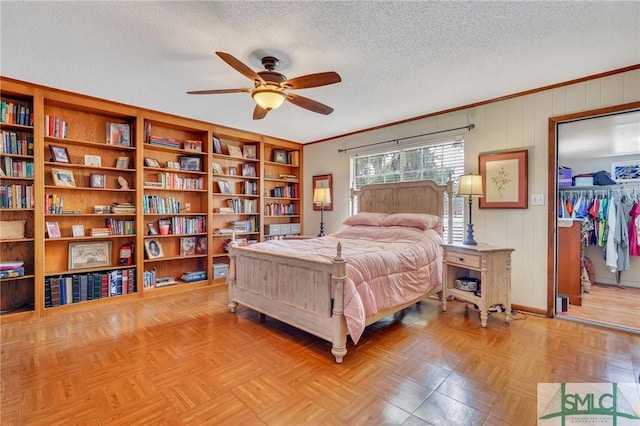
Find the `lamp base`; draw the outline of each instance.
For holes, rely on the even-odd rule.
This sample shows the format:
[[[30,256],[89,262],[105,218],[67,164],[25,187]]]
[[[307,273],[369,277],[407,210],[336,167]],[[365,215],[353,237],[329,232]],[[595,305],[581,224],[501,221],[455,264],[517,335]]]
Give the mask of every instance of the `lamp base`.
[[[467,232],[465,240],[463,242],[464,245],[477,245],[477,243],[474,238],[473,231],[473,224],[469,223],[468,225],[467,223]]]

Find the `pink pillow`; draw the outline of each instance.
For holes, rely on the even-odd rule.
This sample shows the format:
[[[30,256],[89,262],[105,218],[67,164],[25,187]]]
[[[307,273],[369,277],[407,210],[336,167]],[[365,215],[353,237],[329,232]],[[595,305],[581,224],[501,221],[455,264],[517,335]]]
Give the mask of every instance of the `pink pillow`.
[[[384,218],[388,216],[388,213],[365,212],[360,212],[353,216],[349,217],[343,221],[343,224],[349,226],[383,226],[381,224]]]
[[[434,215],[414,213],[396,213],[386,216],[382,221],[381,226],[399,226],[412,227],[422,229],[440,229],[442,226],[440,217]]]

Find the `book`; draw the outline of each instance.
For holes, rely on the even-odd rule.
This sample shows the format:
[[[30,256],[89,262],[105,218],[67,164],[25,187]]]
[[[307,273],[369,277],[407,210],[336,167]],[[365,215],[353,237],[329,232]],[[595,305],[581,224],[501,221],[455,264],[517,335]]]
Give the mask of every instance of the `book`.
[[[24,276],[25,272],[23,266],[12,269],[8,269],[0,270],[0,279],[10,278]]]
[[[179,252],[181,256],[195,255],[196,241],[196,237],[180,237],[180,247]]]
[[[205,271],[194,271],[190,272],[186,272],[182,274],[180,278],[182,281],[189,282],[197,281],[202,280],[206,280],[207,278],[207,272]]]
[[[117,123],[106,123],[106,144],[112,145],[131,146],[130,129],[129,124]]]

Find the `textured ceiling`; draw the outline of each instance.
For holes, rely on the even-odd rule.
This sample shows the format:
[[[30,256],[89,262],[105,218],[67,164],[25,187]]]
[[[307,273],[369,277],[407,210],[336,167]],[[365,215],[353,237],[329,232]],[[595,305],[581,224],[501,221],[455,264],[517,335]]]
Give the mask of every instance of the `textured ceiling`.
[[[640,1],[562,2],[428,2],[35,2],[0,1],[1,75],[241,129],[303,142],[312,141],[640,63]],[[251,82],[214,55],[215,51],[228,52],[258,71],[260,53],[275,53],[284,63],[278,70],[290,78],[316,72],[337,71],[344,81],[334,85],[294,92],[336,108],[332,115],[322,116],[287,103],[258,121],[252,120],[253,102],[248,93],[200,96],[186,95],[186,91],[249,87]]]

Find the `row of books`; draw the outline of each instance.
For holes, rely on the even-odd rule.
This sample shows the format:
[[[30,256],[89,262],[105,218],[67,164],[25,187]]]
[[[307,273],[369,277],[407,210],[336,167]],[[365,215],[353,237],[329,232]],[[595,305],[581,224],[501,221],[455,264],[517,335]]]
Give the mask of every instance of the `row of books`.
[[[258,193],[258,183],[253,181],[248,181],[243,183],[242,188],[242,193],[246,195],[257,195]]]
[[[61,138],[68,138],[68,122],[63,120],[59,117],[55,116],[45,115],[45,126],[44,128],[45,132],[45,136]]]
[[[253,217],[245,220],[237,220],[230,223],[232,229],[236,232],[257,232],[257,218]]]
[[[270,190],[271,197],[288,198],[299,198],[299,186],[296,182],[291,184],[288,184],[283,186],[279,186],[274,188]]]
[[[0,185],[0,208],[20,209],[27,208],[34,208],[34,185],[27,185],[13,184],[11,185]]]
[[[52,194],[46,193],[45,196],[45,214],[62,214],[64,206],[64,198],[63,198],[56,194]]]
[[[154,135],[148,135],[147,142],[152,145],[167,147],[171,148],[180,149],[182,144],[178,141],[170,138]]]
[[[7,99],[3,99],[0,103],[0,122],[10,124],[15,124],[29,126],[33,126],[33,111],[31,103],[26,101]]]
[[[34,164],[32,161],[16,160],[10,157],[4,157],[2,163],[2,167],[0,170],[0,176],[4,175],[9,177],[32,178],[34,177]]]
[[[206,233],[207,229],[206,216],[184,217],[180,217],[176,216],[165,219],[170,222],[172,233],[177,234],[187,234]]]
[[[34,141],[32,136],[18,132],[4,130],[1,132],[2,144],[0,144],[0,153],[22,155],[34,155]]]
[[[227,208],[231,208],[234,213],[248,213],[250,214],[257,213],[257,200],[253,199],[245,199],[233,198],[231,199],[226,199],[225,202],[227,204]]]
[[[143,197],[143,212],[146,214],[165,214],[180,213],[180,202],[176,199],[172,197],[163,197],[151,195]]]
[[[163,188],[176,189],[197,190],[201,190],[205,189],[205,181],[204,177],[193,178],[189,178],[178,175],[174,173],[160,173],[156,176],[158,176],[159,187]]]
[[[45,307],[54,307],[62,305],[117,296],[136,292],[136,268],[128,268],[109,271],[92,272],[77,274],[62,275],[58,277],[45,277]]]
[[[264,211],[264,215],[269,216],[291,215],[295,215],[296,213],[294,204],[274,203],[270,203],[265,205]]]
[[[130,220],[125,220],[110,218],[106,218],[105,223],[106,227],[111,231],[111,235],[133,235],[136,233],[135,228],[135,220],[129,219]]]

